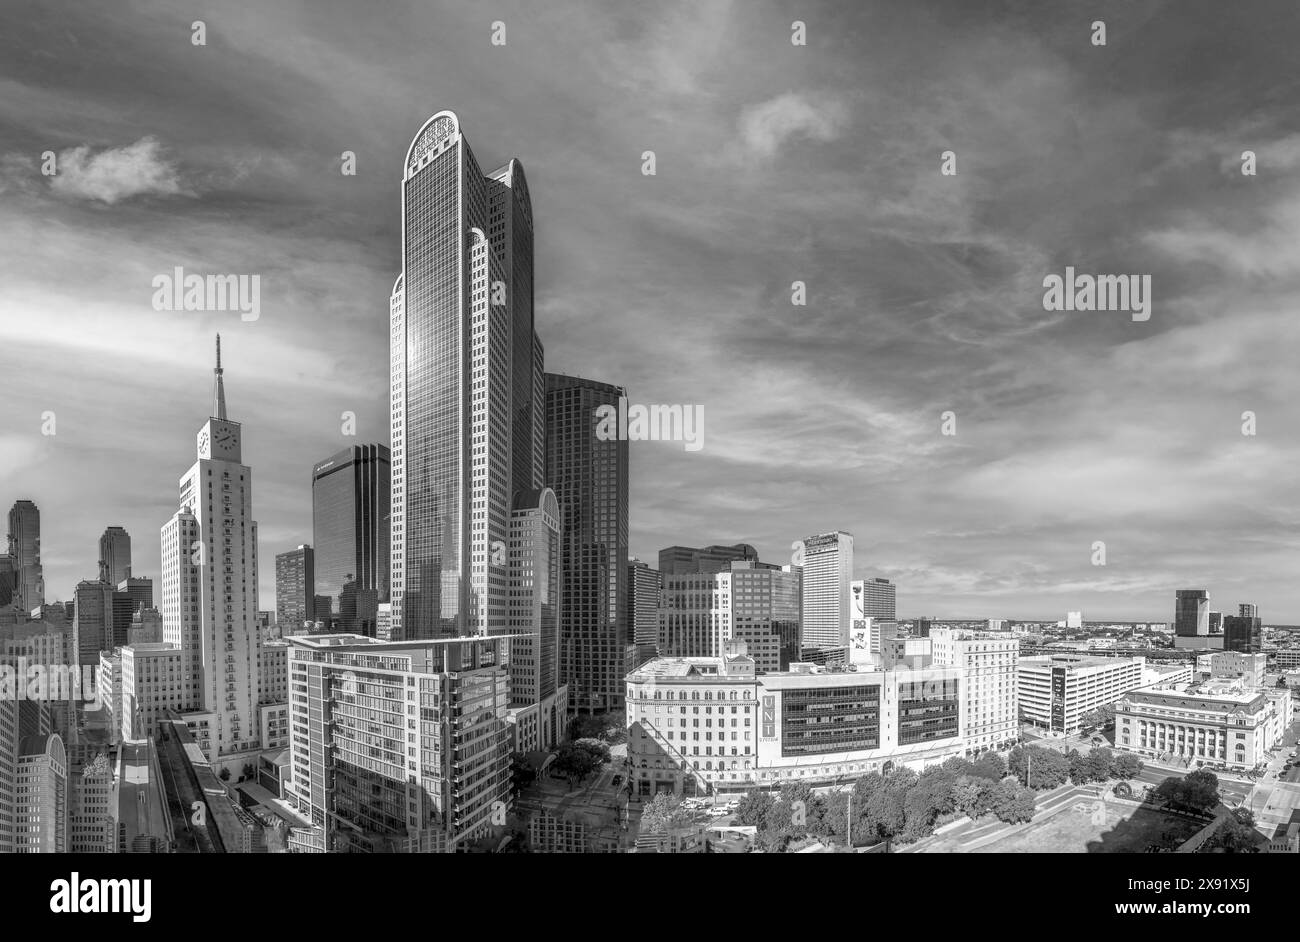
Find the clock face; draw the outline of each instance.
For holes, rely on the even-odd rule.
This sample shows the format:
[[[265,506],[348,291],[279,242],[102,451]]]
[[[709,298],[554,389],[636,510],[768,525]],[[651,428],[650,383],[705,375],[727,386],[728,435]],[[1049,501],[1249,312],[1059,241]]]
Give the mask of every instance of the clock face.
[[[198,449],[201,457],[206,457],[209,452],[209,439],[207,431],[205,430],[200,433],[198,440]]]

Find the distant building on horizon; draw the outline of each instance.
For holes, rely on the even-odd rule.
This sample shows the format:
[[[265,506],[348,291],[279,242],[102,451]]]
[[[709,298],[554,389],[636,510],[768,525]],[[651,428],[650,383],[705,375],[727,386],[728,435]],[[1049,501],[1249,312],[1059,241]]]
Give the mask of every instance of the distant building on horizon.
[[[277,621],[284,635],[301,634],[308,630],[307,625],[316,621],[315,614],[316,601],[313,593],[314,577],[314,551],[310,545],[301,544],[296,549],[277,554],[275,563],[276,581],[276,607]]]
[[[1263,652],[1263,634],[1261,618],[1254,616],[1238,615],[1224,617],[1223,646],[1224,651],[1254,654]]]
[[[717,572],[727,570],[732,561],[759,561],[758,551],[752,545],[739,543],[730,546],[712,545],[700,548],[681,546],[672,546],[660,550],[658,558],[658,570],[665,576],[669,575]]]
[[[1204,637],[1209,635],[1208,591],[1204,589],[1183,589],[1176,591],[1174,630],[1177,638]]]
[[[659,615],[660,596],[662,585],[662,572],[633,557],[628,564],[628,602],[629,608],[628,623],[633,642],[636,646],[636,666],[656,656],[658,647]]]
[[[45,603],[45,592],[42,567],[40,557],[40,511],[32,500],[17,500],[9,512],[8,521],[8,555],[13,558],[17,576],[17,597],[20,607],[27,612],[31,612]]]
[[[131,576],[131,540],[127,531],[121,526],[108,526],[99,539],[99,579],[115,587]]]

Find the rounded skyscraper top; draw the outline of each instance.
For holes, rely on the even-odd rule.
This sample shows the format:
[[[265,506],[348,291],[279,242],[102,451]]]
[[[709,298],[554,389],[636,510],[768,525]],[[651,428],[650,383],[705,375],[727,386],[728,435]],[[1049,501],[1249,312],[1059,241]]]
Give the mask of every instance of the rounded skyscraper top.
[[[418,170],[425,158],[434,153],[446,142],[458,135],[460,131],[458,118],[453,111],[442,111],[432,116],[423,126],[413,139],[405,161],[405,174],[408,176]]]

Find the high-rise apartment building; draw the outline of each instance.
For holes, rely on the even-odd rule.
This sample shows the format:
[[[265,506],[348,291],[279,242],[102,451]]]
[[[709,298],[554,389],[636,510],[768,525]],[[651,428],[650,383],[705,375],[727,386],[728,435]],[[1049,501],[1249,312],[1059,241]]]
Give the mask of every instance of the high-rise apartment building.
[[[394,637],[412,639],[501,633],[509,621],[508,573],[500,561],[508,541],[511,503],[515,492],[541,488],[544,459],[542,347],[533,328],[533,225],[531,203],[522,166],[516,159],[488,174],[483,173],[454,113],[445,110],[431,117],[415,136],[405,158],[402,182],[403,230],[401,271],[390,300],[392,452],[392,598],[389,631]]]
[[[300,545],[295,549],[276,555],[276,605],[277,621],[285,635],[302,633],[314,629],[316,601],[313,591],[314,571],[314,549],[308,545]],[[314,624],[312,629],[306,628],[310,624]]]
[[[196,434],[196,461],[179,482],[178,510],[161,529],[164,637],[183,651],[183,677],[177,689],[192,697],[193,709],[207,714],[207,732],[195,736],[209,744],[209,759],[255,749],[258,744],[256,641],[256,613],[258,606],[257,524],[252,517],[252,469],[242,463],[242,426],[227,418],[219,335],[214,373],[213,414]]]
[[[601,405],[615,407],[625,392],[621,387],[566,375],[546,374],[546,479],[557,495],[563,518],[561,537],[562,554],[561,681],[569,685],[570,708],[581,713],[622,711],[629,661],[636,659],[628,624],[628,441],[597,439],[595,412]]]
[[[505,662],[507,637],[481,637],[384,643],[357,635],[314,635],[289,638],[291,777],[287,796],[317,828],[316,847],[326,850],[454,851],[502,820],[511,800],[511,768],[508,724],[509,670]]]
[[[816,649],[847,649],[851,624],[850,586],[853,572],[853,536],[845,532],[836,531],[809,537],[801,541],[802,579],[802,647]]]
[[[1238,617],[1258,617],[1258,606],[1253,603],[1239,603]]]
[[[13,505],[8,518],[8,555],[13,558],[17,572],[18,600],[21,609],[29,612],[43,605],[45,600],[43,574],[40,558],[40,514],[36,504],[29,500],[19,500]]]
[[[115,586],[129,578],[131,574],[131,540],[126,530],[119,526],[110,526],[104,532],[99,541],[99,580]]]
[[[1208,592],[1203,589],[1176,590],[1175,629],[1175,637],[1202,637],[1209,635]]]
[[[312,475],[314,575],[314,596],[329,599],[329,608],[317,607],[315,618],[326,622],[331,630],[374,636],[378,603],[389,602],[391,537],[389,524],[392,488],[389,447],[381,444],[351,446],[314,465]]]
[[[633,557],[628,563],[628,623],[633,642],[636,647],[636,660],[638,664],[656,656],[659,626],[659,609],[662,578],[660,571]]]

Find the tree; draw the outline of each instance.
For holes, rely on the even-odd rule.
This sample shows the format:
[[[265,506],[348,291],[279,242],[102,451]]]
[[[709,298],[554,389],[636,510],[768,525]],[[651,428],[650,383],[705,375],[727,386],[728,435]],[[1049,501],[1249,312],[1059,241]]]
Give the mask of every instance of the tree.
[[[1005,761],[998,753],[989,751],[983,754],[976,759],[971,768],[971,774],[993,781],[998,782],[1007,775],[1007,765]]]
[[[1181,778],[1165,778],[1155,790],[1155,795],[1173,808],[1201,814],[1209,814],[1217,805],[1219,800],[1217,776],[1207,770],[1199,770]]]
[[[776,851],[784,850],[785,846],[792,840],[803,838],[817,829],[820,812],[819,802],[811,787],[805,783],[791,783],[782,787],[778,798],[768,812],[762,841],[766,849]]]
[[[1206,813],[1212,811],[1217,805],[1219,801],[1219,795],[1217,775],[1207,770],[1198,770],[1187,775],[1184,780],[1187,791],[1184,800],[1187,807]]]
[[[866,843],[873,843],[895,837],[902,831],[906,821],[904,796],[909,786],[915,782],[915,773],[910,773],[910,780],[905,776],[900,777],[898,772],[891,772],[887,778],[877,773],[871,773],[859,779],[855,786],[852,806],[855,817],[853,828],[855,837]]]
[[[1225,817],[1218,829],[1206,844],[1210,848],[1221,848],[1228,853],[1257,853],[1260,842],[1253,815],[1247,808],[1233,809],[1232,814]]]
[[[740,824],[748,826],[755,826],[760,831],[766,830],[768,815],[777,801],[770,792],[762,791],[751,791],[742,797],[737,808],[737,818]]]
[[[953,756],[943,762],[940,768],[950,772],[958,776],[971,775],[974,767],[972,762],[960,756]]]
[[[1114,755],[1111,749],[1102,747],[1091,750],[1085,761],[1090,781],[1105,781],[1111,776],[1114,763]]]
[[[815,834],[832,841],[843,842],[848,838],[847,828],[848,794],[843,792],[835,792],[818,801],[818,819]]]
[[[905,821],[901,836],[909,840],[917,840],[932,833],[935,822],[939,815],[953,811],[953,789],[958,777],[939,767],[929,767],[916,777],[915,784],[907,788],[903,800]]]
[[[1021,785],[1012,778],[1008,778],[997,784],[994,788],[992,796],[992,811],[999,820],[1010,823],[1026,822],[1032,819],[1036,804],[1036,793],[1031,789]]]
[[[1069,780],[1075,784],[1082,784],[1092,781],[1092,769],[1086,757],[1075,754],[1068,757]]]
[[[610,758],[609,747],[595,739],[580,739],[573,742],[561,744],[556,751],[556,757],[552,766],[555,772],[567,778],[571,786],[579,784]]]
[[[602,714],[598,715],[578,715],[571,720],[568,729],[569,740],[598,739],[610,744],[617,744],[626,741],[625,718],[620,714]]]
[[[1031,777],[1028,786],[1037,791],[1048,790],[1065,783],[1070,775],[1069,759],[1056,751],[1036,746],[1021,747],[1017,746],[1010,754],[1008,764],[1010,773],[1024,784],[1027,766]]]
[[[994,795],[998,784],[982,777],[968,776],[954,784],[952,794],[953,805],[955,810],[974,819],[988,813],[992,808]]]
[[[1130,753],[1120,753],[1115,756],[1112,774],[1116,777],[1122,779],[1133,779],[1142,771],[1144,764],[1137,756]]]
[[[683,808],[680,799],[667,792],[658,792],[642,811],[640,824],[641,832],[649,834],[664,833],[672,829],[690,824],[692,820],[691,812]]]

